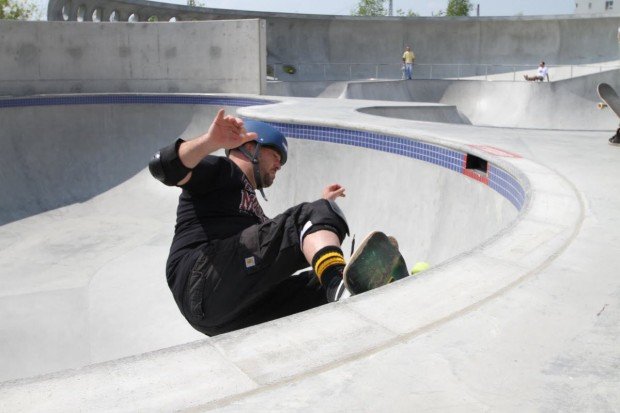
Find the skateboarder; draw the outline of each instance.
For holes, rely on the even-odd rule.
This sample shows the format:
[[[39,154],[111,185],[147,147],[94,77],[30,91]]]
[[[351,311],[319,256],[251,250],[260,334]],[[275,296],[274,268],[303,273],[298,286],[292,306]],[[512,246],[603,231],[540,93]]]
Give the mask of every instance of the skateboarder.
[[[223,108],[218,113],[207,132],[191,141],[179,140],[157,152],[149,164],[150,174],[168,186],[179,186],[182,190],[179,200],[175,232],[166,267],[167,281],[180,311],[195,329],[211,336],[278,318],[350,296],[345,288],[342,275],[346,263],[340,245],[349,231],[344,215],[335,202],[336,198],[345,196],[345,189],[337,184],[327,186],[319,200],[294,206],[272,219],[266,218],[255,194],[272,184],[279,169],[286,164],[288,153],[287,141],[280,131],[265,123],[225,116]],[[297,271],[306,267],[312,265],[313,271],[291,276]],[[225,149],[226,157],[210,155],[218,149]]]

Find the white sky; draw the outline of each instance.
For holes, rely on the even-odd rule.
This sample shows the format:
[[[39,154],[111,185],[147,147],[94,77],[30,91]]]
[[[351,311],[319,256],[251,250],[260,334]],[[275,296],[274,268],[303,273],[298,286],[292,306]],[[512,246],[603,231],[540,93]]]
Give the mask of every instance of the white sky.
[[[351,10],[357,7],[359,0],[309,0],[304,1],[298,0],[196,0],[207,7],[246,10],[272,11],[298,13],[338,15],[350,15]],[[473,5],[480,4],[480,16],[513,16],[518,14],[529,15],[570,14],[574,12],[575,0],[469,0]],[[422,16],[430,16],[440,10],[445,10],[449,0],[393,0],[393,6],[394,12],[399,9],[405,11],[412,10]],[[170,3],[187,4],[185,0],[171,0]]]
[[[360,0],[309,0],[305,1],[293,0],[197,0],[197,2],[207,7],[226,9],[269,11],[293,13],[327,14],[340,15],[349,15],[356,6]],[[575,10],[575,0],[469,0],[473,5],[480,4],[480,16],[514,16],[521,13],[526,16],[552,14],[572,14]],[[404,11],[412,10],[421,16],[429,16],[447,8],[448,0],[394,0],[394,14],[399,8]],[[47,14],[47,0],[36,0],[43,17]],[[168,0],[161,3],[187,4],[187,0]]]
[[[224,0],[197,0],[198,3],[206,7],[245,10],[268,11],[298,13],[336,15],[350,15],[352,10],[357,6],[360,0]],[[520,14],[529,15],[570,14],[574,12],[575,0],[469,0],[474,5],[480,4],[480,16],[512,16]],[[393,0],[394,13],[399,9],[405,11],[412,10],[422,16],[430,16],[446,8],[449,0]],[[47,0],[35,0],[39,6],[42,16],[47,15]],[[186,4],[187,0],[171,0],[159,2],[178,4]]]

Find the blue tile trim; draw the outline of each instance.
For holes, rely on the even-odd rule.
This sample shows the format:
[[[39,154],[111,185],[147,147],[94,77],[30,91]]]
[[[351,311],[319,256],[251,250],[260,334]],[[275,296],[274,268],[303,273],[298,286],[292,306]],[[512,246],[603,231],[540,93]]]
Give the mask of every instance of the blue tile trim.
[[[332,127],[271,122],[271,124],[282,131],[287,137],[357,146],[413,158],[443,167],[459,173],[463,173],[466,153],[439,146],[421,142],[411,139],[372,132],[344,129]],[[147,95],[133,94],[103,94],[93,95],[42,96],[0,99],[0,108],[36,106],[104,104],[192,104],[242,107],[277,103],[273,100],[223,96],[152,94]],[[496,165],[489,164],[488,172],[489,186],[512,203],[518,210],[522,210],[525,200],[525,191],[516,178]]]
[[[431,163],[451,170],[458,173],[464,173],[464,161],[466,153],[431,144],[421,142],[406,138],[370,132],[320,126],[280,123],[271,122],[272,125],[280,130],[288,137],[309,140],[343,144],[367,148],[395,154]],[[508,200],[520,211],[525,201],[525,191],[516,179],[506,171],[490,163],[488,175],[490,187]]]
[[[526,195],[524,189],[514,177],[504,170],[492,164],[489,167],[489,186],[506,198],[519,210],[521,210],[525,202]]]
[[[60,96],[40,96],[17,98],[0,99],[0,108],[36,106],[73,105],[104,104],[191,104],[232,106],[243,107],[247,106],[271,104],[277,102],[272,100],[233,97],[206,96],[198,95],[156,95],[115,94],[113,95],[82,95]]]

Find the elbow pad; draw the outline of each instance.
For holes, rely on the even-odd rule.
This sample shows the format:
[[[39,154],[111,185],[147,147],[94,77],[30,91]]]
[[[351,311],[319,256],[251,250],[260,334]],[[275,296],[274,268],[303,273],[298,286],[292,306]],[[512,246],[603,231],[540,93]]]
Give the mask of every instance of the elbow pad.
[[[149,170],[152,176],[168,186],[173,186],[175,185],[187,176],[187,174],[192,170],[183,165],[178,155],[178,148],[185,140],[179,139],[174,143],[164,148],[157,152],[152,158],[149,163]]]

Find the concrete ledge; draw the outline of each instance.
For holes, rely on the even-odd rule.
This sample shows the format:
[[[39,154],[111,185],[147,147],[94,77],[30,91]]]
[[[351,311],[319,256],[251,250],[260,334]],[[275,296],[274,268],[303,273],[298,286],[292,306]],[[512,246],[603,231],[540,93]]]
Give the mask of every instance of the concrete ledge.
[[[428,104],[412,104],[407,106],[378,106],[359,108],[358,111],[362,113],[378,116],[419,121],[464,124],[472,124],[464,115],[460,114],[456,106],[452,105]]]

